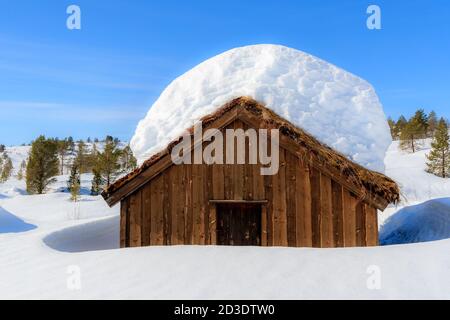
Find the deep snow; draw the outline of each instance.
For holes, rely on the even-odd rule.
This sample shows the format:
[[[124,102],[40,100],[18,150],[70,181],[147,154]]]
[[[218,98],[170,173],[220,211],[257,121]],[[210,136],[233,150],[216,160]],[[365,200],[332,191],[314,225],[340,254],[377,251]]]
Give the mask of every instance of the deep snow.
[[[118,249],[118,220],[119,207],[109,208],[101,198],[82,195],[80,203],[75,204],[69,201],[69,194],[63,192],[67,176],[61,176],[47,195],[26,196],[24,182],[13,179],[0,186],[0,212],[7,212],[13,222],[8,226],[17,227],[15,233],[0,232],[0,298],[71,299],[107,298],[202,299],[284,299],[346,299],[425,298],[450,299],[450,239],[423,243],[366,248],[319,249],[299,248],[214,247],[186,246]],[[418,207],[426,210],[416,210],[414,206],[406,208],[397,215],[391,213],[403,207],[391,208],[380,216],[382,222],[391,215],[393,224],[387,220],[383,227],[411,230],[410,225],[420,232],[421,240],[430,240],[443,230],[434,227],[434,222],[445,214],[446,210],[434,210],[436,202],[448,203],[450,200],[433,200]],[[412,166],[407,170],[401,170],[401,164],[408,165],[405,159],[414,158],[417,163],[424,162],[425,151],[412,155],[398,151],[393,144],[386,159],[386,165],[403,187],[411,175],[420,176],[423,181],[433,180],[436,193],[445,193],[447,179],[435,180],[433,176],[422,172],[421,166]],[[368,289],[367,282],[371,276],[370,271],[373,266],[380,271],[381,289]],[[67,286],[74,266],[80,269],[81,290],[74,290]],[[405,187],[404,195],[427,195],[418,183],[416,193]],[[82,175],[82,187],[87,190],[90,184],[91,175]],[[406,210],[413,213],[405,224]],[[13,162],[20,163],[21,159],[18,155]],[[413,202],[428,200],[417,198]],[[13,147],[9,153],[16,153]],[[442,189],[438,192],[440,182]]]
[[[130,144],[135,155],[140,163],[178,137],[197,120],[234,98],[241,96],[249,96],[263,103],[283,117],[314,135],[320,140],[366,167],[380,172],[384,171],[383,159],[391,140],[389,128],[382,107],[374,90],[369,83],[335,66],[313,56],[297,50],[278,45],[255,45],[233,49],[205,61],[174,80],[163,92],[150,109],[146,117],[140,121]]]

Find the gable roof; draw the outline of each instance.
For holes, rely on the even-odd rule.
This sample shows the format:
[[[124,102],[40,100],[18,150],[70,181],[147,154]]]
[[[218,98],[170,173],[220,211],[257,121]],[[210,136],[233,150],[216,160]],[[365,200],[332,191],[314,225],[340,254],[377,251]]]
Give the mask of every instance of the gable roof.
[[[379,209],[384,210],[389,203],[397,203],[400,199],[400,193],[398,185],[391,179],[380,173],[369,170],[347,158],[343,155],[324,144],[302,129],[295,126],[260,103],[249,97],[239,97],[227,103],[212,113],[201,119],[203,129],[212,128],[220,129],[238,118],[254,127],[273,129],[278,129],[280,133],[280,146],[287,148],[303,160],[334,179],[356,195]],[[172,165],[170,155],[172,148],[180,142],[182,137],[173,141],[163,150],[153,155],[134,171],[119,179],[102,192],[102,196],[110,206],[115,204],[155,177],[161,172]],[[194,128],[190,127],[187,131],[193,135]]]

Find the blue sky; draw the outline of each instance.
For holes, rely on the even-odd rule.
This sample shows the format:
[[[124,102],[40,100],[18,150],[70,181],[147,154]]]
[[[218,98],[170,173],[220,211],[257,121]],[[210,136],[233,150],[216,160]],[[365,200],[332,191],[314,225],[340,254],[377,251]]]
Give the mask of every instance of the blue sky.
[[[396,117],[401,114],[409,115],[419,107],[437,111],[439,115],[450,117],[450,2],[446,0],[372,1],[347,0],[297,1],[238,0],[215,1],[83,0],[14,0],[0,0],[0,143],[11,145],[30,141],[40,134],[62,137],[71,135],[75,138],[102,137],[108,134],[127,140],[131,137],[137,124],[160,93],[173,79],[207,58],[237,46],[261,43],[274,43],[289,46],[312,54],[362,77],[374,85],[387,114]],[[82,30],[71,30],[66,29],[66,8],[72,4],[80,5],[82,15]],[[368,4],[379,4],[382,15],[382,30],[367,30],[366,25]]]

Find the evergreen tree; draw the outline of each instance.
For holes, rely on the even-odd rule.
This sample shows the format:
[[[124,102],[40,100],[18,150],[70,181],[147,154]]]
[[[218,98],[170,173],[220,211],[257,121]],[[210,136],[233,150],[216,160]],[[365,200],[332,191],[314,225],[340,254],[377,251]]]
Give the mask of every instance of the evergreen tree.
[[[97,158],[99,171],[107,186],[108,187],[119,173],[120,168],[119,159],[121,152],[117,147],[113,140],[107,140],[104,147],[104,151],[99,153]]]
[[[47,139],[43,136],[39,136],[32,144],[26,169],[26,181],[27,191],[31,194],[40,194],[44,193],[49,184],[53,183],[57,179],[53,178],[59,173],[59,166],[57,152],[57,142],[52,139]]]
[[[4,152],[6,149],[5,145],[1,144],[0,145],[0,153]]]
[[[439,122],[436,113],[433,111],[431,111],[428,116],[427,126],[428,128],[427,136],[429,137],[433,137],[436,130]]]
[[[387,121],[390,129],[392,139],[395,140],[396,140],[397,136],[396,128],[396,124],[391,117],[388,117]]]
[[[427,127],[428,129],[427,117],[423,109],[419,109],[403,128],[400,135],[400,145],[401,149],[405,150],[409,150],[413,152],[413,153],[417,151],[418,147],[420,144],[420,140],[426,137]]]
[[[77,201],[79,196],[81,183],[80,180],[80,174],[78,165],[76,161],[75,160],[71,167],[71,171],[68,182],[68,189],[71,194],[71,200],[73,201]]]
[[[77,145],[77,152],[76,156],[75,161],[77,164],[80,173],[86,173],[90,171],[89,168],[89,163],[88,155],[86,151],[86,146],[84,142],[83,141],[79,141]]]
[[[27,161],[23,160],[20,165],[19,169],[17,173],[17,178],[18,180],[22,180],[24,177],[25,172],[26,168],[26,162]]]
[[[6,182],[10,177],[12,172],[13,166],[12,162],[7,153],[4,153],[2,157],[2,165],[0,177],[0,182]]]
[[[67,156],[71,150],[71,144],[68,139],[60,140],[56,139],[58,158],[59,156],[60,166],[60,175],[64,175],[64,170],[65,160]]]
[[[137,165],[137,160],[134,156],[132,151],[130,147],[128,145],[122,150],[120,158],[121,167],[121,171],[125,173],[128,173],[136,169]]]
[[[97,169],[99,168],[94,168],[92,172],[93,172],[93,176],[91,190],[91,195],[96,196],[100,194],[103,190],[104,185],[104,181],[101,175],[100,170]]]
[[[427,171],[436,175],[443,178],[449,177],[450,167],[450,138],[448,130],[448,126],[445,120],[441,118],[436,129],[432,144],[431,143],[432,149],[429,155],[427,155],[428,162],[427,163]]]

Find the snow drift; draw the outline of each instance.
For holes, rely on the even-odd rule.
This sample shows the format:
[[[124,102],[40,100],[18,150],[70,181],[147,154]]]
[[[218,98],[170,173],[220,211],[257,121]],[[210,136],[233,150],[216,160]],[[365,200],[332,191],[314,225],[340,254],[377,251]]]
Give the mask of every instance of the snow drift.
[[[383,161],[385,153],[391,142],[389,130],[382,107],[377,96],[369,83],[337,67],[306,53],[279,45],[254,45],[233,49],[207,60],[173,81],[163,92],[153,105],[144,119],[139,122],[134,136],[131,141],[131,147],[140,163],[163,148],[172,140],[179,136],[197,120],[234,98],[241,96],[251,96],[294,124],[306,130],[320,140],[367,168],[382,172],[385,171]]]
[[[402,244],[440,240],[450,238],[450,198],[445,198],[441,199],[434,199],[421,204],[404,208],[386,220],[380,231],[380,243],[385,245],[394,244]]]

